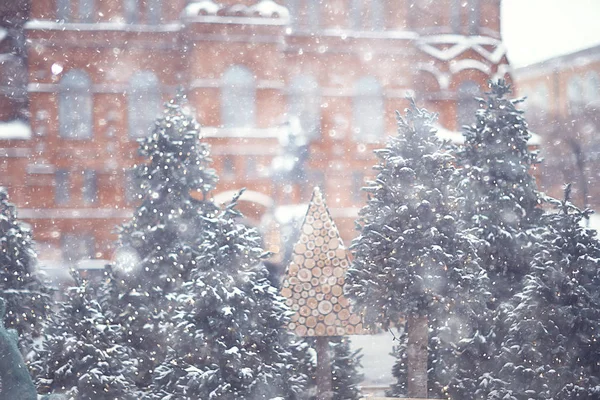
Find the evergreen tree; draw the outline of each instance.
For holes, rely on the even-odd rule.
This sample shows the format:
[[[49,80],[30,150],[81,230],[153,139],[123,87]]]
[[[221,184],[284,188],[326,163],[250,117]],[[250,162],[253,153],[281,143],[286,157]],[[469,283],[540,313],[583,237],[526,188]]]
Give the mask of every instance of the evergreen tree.
[[[432,126],[433,116],[413,105],[405,119],[398,117],[398,135],[389,140],[385,149],[375,151],[380,163],[375,168],[378,172],[377,178],[364,189],[372,195],[358,217],[360,235],[351,246],[354,256],[352,267],[348,271],[346,290],[354,302],[355,312],[364,312],[367,323],[380,323],[385,328],[398,323],[405,317],[427,317],[430,325],[430,347],[429,384],[431,397],[439,395],[452,373],[453,364],[447,358],[452,356],[453,346],[464,337],[473,336],[477,319],[485,315],[482,309],[487,299],[486,276],[479,266],[471,241],[457,229],[456,200],[450,181],[455,171],[452,156],[437,137]]]
[[[74,272],[75,286],[69,289],[66,301],[60,305],[60,310],[52,318],[52,322],[48,327],[40,350],[31,366],[36,375],[36,383],[41,394],[62,393],[75,400],[94,400],[133,399],[137,398],[133,378],[137,372],[135,358],[128,347],[122,345],[123,327],[113,324],[105,317],[103,309],[93,297],[93,292],[87,282]]]
[[[490,82],[491,91],[480,102],[483,107],[476,112],[476,124],[465,128],[465,142],[457,156],[457,163],[461,166],[456,177],[464,199],[461,218],[463,227],[469,230],[482,241],[479,251],[482,266],[486,269],[492,285],[492,307],[508,299],[518,290],[523,278],[528,272],[531,259],[532,239],[528,232],[538,226],[542,212],[540,206],[542,198],[537,189],[535,179],[531,174],[531,169],[537,162],[537,153],[529,150],[528,141],[531,136],[522,112],[515,107],[522,100],[510,100],[505,97],[510,91],[510,86],[501,80],[496,83]]]
[[[581,227],[581,222],[589,212],[579,210],[568,202],[569,188],[567,194],[561,203],[559,212],[546,214],[542,220],[547,227],[540,243],[536,247],[536,252],[530,273],[525,277],[523,290],[512,298],[509,303],[502,307],[502,315],[509,327],[491,373],[480,379],[476,398],[495,398],[508,400],[587,399],[600,399],[600,298],[597,293],[600,282],[598,263],[600,256],[600,244],[595,236],[596,232]]]
[[[361,367],[360,360],[362,357],[359,350],[352,352],[350,348],[350,342],[348,337],[335,337],[330,339],[330,345],[333,351],[332,363],[333,395],[332,400],[360,400],[362,397],[359,385],[364,376],[358,371]]]
[[[121,228],[119,242],[121,249],[132,253],[141,260],[131,273],[119,277],[123,284],[118,295],[120,312],[116,313],[117,321],[126,328],[128,342],[136,349],[142,361],[138,386],[144,387],[150,384],[151,370],[165,358],[169,329],[168,321],[172,312],[170,297],[188,277],[195,264],[198,253],[196,243],[205,223],[205,217],[215,216],[217,206],[206,198],[218,179],[210,166],[209,146],[199,141],[199,126],[183,107],[183,95],[167,103],[162,117],[158,118],[150,136],[140,140],[140,154],[146,161],[136,166],[134,171],[140,188],[141,204],[134,213],[133,219]]]
[[[396,343],[393,347],[391,354],[396,360],[392,369],[392,375],[396,381],[390,385],[390,389],[386,391],[386,396],[391,397],[405,397],[409,394],[407,393],[408,365],[408,359],[407,354],[408,336],[406,330],[403,328],[399,336],[395,337]]]
[[[19,335],[21,348],[24,353],[31,349],[33,338],[40,335],[49,312],[50,296],[50,291],[41,281],[36,272],[37,257],[34,251],[30,232],[17,220],[15,208],[9,201],[6,190],[0,187],[0,297],[4,298],[7,304],[7,311],[4,317],[4,323],[7,328],[16,330]]]
[[[478,238],[478,255],[490,281],[491,298],[488,304],[488,317],[478,319],[475,335],[459,342],[456,354],[460,355],[455,361],[455,372],[448,390],[455,398],[471,397],[479,386],[478,378],[484,376],[491,380],[497,357],[509,328],[501,306],[521,290],[525,277],[529,272],[536,242],[542,230],[541,216],[543,212],[540,206],[543,197],[538,191],[530,169],[537,163],[537,153],[529,150],[528,141],[531,136],[522,112],[515,107],[522,100],[513,100],[506,98],[511,88],[502,79],[496,83],[490,82],[490,92],[479,102],[482,106],[476,113],[476,124],[465,129],[465,142],[457,157],[458,169],[454,179],[463,199],[461,209],[460,227]]]
[[[237,199],[215,218],[207,218],[208,223],[203,231],[195,266],[177,298],[178,306],[174,314],[175,329],[172,349],[167,360],[156,369],[152,398],[203,399],[272,399],[279,398],[292,399],[301,392],[305,377],[297,375],[293,369],[292,356],[287,347],[291,337],[282,329],[287,319],[287,309],[268,279],[268,272],[260,261],[263,255],[258,232],[235,221],[242,215],[234,208]],[[292,394],[283,392],[291,389]]]

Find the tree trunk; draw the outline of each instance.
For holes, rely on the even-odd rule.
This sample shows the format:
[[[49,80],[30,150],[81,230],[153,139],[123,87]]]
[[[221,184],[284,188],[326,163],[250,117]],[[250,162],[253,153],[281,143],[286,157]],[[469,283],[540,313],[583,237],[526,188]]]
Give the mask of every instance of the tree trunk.
[[[317,365],[316,375],[317,381],[317,400],[331,400],[333,396],[332,383],[332,371],[329,338],[325,336],[317,336],[316,339]]]
[[[419,398],[427,398],[427,367],[428,355],[427,351],[428,341],[428,321],[427,317],[411,315],[407,319],[408,342],[407,346],[408,378],[408,397]]]

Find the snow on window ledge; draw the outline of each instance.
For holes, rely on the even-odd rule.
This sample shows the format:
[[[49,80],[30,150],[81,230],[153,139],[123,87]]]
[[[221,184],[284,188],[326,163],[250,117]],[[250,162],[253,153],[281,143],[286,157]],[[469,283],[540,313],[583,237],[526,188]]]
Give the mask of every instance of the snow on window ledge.
[[[27,140],[31,138],[32,134],[31,128],[29,124],[23,121],[19,120],[14,120],[10,121],[0,121],[0,140]]]

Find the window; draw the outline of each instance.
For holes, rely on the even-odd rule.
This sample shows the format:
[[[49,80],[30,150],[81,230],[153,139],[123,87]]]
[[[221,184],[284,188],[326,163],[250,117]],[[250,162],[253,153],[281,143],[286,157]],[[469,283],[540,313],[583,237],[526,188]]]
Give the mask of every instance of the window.
[[[141,191],[140,184],[139,180],[136,177],[134,170],[127,170],[125,173],[124,189],[125,201],[130,204],[134,203],[140,199],[140,195]]]
[[[155,119],[159,116],[162,104],[161,93],[158,79],[152,72],[146,71],[142,71],[134,74],[129,83],[128,104],[129,136],[133,138],[146,137],[153,128]]]
[[[458,87],[457,112],[457,121],[458,129],[461,129],[463,126],[472,124],[475,120],[475,113],[479,105],[476,99],[480,92],[479,86],[474,81],[465,81]]]
[[[71,16],[71,8],[70,4],[71,0],[56,0],[56,19],[60,21],[69,21]]]
[[[468,4],[469,9],[468,11],[469,19],[468,23],[469,29],[469,34],[473,35],[478,33],[479,29],[480,21],[480,0],[470,0]]]
[[[146,0],[147,14],[147,24],[159,24],[161,20],[162,10],[162,0]]]
[[[579,114],[583,110],[584,100],[582,94],[583,90],[580,79],[575,76],[570,79],[568,83],[567,90],[567,94],[569,109],[572,114]]]
[[[82,22],[91,22],[93,21],[94,9],[94,0],[79,0],[79,21]]]
[[[91,82],[86,72],[79,70],[73,70],[65,74],[61,80],[59,86],[59,113],[60,137],[67,139],[89,139],[92,135],[92,119],[93,106]]]
[[[361,189],[365,186],[364,181],[364,173],[356,171],[352,173],[352,198],[355,203],[359,203],[363,202],[363,192]]]
[[[384,0],[352,0],[350,14],[352,29],[359,30],[369,30],[378,31],[385,30],[385,4]]]
[[[82,198],[85,204],[94,204],[97,200],[97,173],[93,170],[84,170],[83,175]]]
[[[233,157],[228,155],[223,157],[223,167],[222,165],[223,172],[223,176],[228,179],[231,179],[235,177],[235,161]]]
[[[298,4],[299,0],[286,0],[286,7],[288,8],[290,16],[290,22],[293,26],[297,27],[298,26],[299,16],[299,9]]]
[[[222,125],[226,128],[253,127],[255,124],[255,99],[256,97],[255,80],[251,72],[245,67],[237,65],[229,68],[224,74],[222,79],[221,108],[221,117]]]
[[[364,77],[355,84],[355,94],[353,108],[353,130],[355,139],[365,141],[374,141],[382,139],[385,131],[384,122],[384,101],[382,88],[376,78],[372,77]]]
[[[126,22],[133,24],[138,22],[139,8],[138,0],[124,0],[124,17]]]
[[[303,133],[309,137],[314,138],[318,136],[320,132],[320,97],[318,84],[312,76],[302,76],[294,77],[291,82],[288,101],[289,107],[288,112],[290,118],[294,118],[298,121]]]
[[[586,102],[595,102],[600,100],[600,80],[596,72],[591,71],[586,75],[585,84],[585,88],[584,93]]]
[[[309,28],[314,29],[318,28],[320,25],[320,12],[321,2],[313,0],[305,0],[307,11],[307,24]]]
[[[70,192],[69,171],[64,169],[58,169],[55,173],[55,183],[54,190],[55,204],[59,205],[63,205],[68,203],[70,199]]]
[[[461,28],[461,14],[462,0],[451,0],[450,20],[452,31],[456,33],[460,32]]]
[[[94,238],[91,234],[72,233],[67,234],[63,234],[61,240],[62,255],[64,261],[70,264],[74,264],[81,260],[94,258],[95,248]]]

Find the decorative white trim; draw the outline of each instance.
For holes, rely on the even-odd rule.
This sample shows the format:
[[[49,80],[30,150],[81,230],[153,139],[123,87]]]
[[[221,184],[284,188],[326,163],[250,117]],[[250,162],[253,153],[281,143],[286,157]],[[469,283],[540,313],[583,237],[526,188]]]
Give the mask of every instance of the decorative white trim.
[[[444,61],[449,61],[456,58],[461,54],[471,49],[483,57],[490,63],[495,64],[499,63],[506,53],[506,49],[500,40],[494,38],[482,36],[471,36],[451,35],[444,35],[426,36],[422,37],[417,40],[417,46],[420,50],[437,59]],[[452,45],[447,49],[441,50],[434,46],[437,44],[447,44]],[[494,50],[488,51],[484,46],[494,46]]]
[[[263,206],[268,209],[270,209],[274,206],[275,202],[271,197],[265,194],[256,191],[246,190],[242,195],[239,200],[245,201],[252,202]],[[221,205],[230,202],[232,199],[239,191],[235,190],[229,190],[218,194],[213,197],[214,202]]]
[[[508,64],[503,64],[499,65],[495,74],[493,75],[492,80],[496,81],[497,80],[503,78],[506,74],[513,75],[513,68]]]
[[[31,209],[23,208],[19,210],[19,217],[26,219],[114,219],[120,219],[131,218],[133,214],[132,210],[120,210],[111,208],[105,209],[101,208],[73,209],[63,209],[41,208]]]
[[[123,22],[108,22],[86,23],[80,23],[60,22],[48,20],[34,20],[29,21],[25,24],[24,28],[28,30],[48,30],[88,32],[89,31],[113,31],[136,32],[179,32],[183,26],[181,23],[174,23],[150,25],[138,24],[131,24]]]
[[[461,60],[454,60],[449,63],[449,69],[451,74],[456,74],[464,70],[471,69],[477,70],[482,72],[487,75],[491,74],[491,69],[489,65],[477,60],[467,59]]]
[[[30,155],[31,151],[29,148],[0,148],[0,157],[9,158],[26,158]]]
[[[442,71],[433,63],[421,63],[416,66],[417,71],[423,71],[432,74],[437,81],[440,90],[448,90],[451,80],[451,75],[447,72]]]

